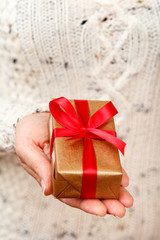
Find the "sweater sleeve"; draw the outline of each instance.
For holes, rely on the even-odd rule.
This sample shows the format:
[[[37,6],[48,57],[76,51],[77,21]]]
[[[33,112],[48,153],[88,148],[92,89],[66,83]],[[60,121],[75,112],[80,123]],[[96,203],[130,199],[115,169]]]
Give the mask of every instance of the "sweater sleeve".
[[[33,113],[40,112],[48,112],[49,110],[48,104],[43,104],[39,103],[29,104],[15,103],[1,99],[0,100],[0,156],[12,153],[15,153],[15,142],[16,126],[19,120],[25,116]]]

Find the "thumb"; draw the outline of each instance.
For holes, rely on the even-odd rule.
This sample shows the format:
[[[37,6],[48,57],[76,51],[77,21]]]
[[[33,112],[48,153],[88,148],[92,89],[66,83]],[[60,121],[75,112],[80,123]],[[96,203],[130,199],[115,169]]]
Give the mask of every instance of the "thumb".
[[[34,142],[30,143],[28,147],[27,147],[23,145],[23,151],[22,148],[19,154],[19,150],[17,154],[20,159],[21,162],[23,167],[27,170],[29,174],[33,176],[39,183],[40,184],[45,195],[49,195],[52,194],[53,190],[52,189],[52,180],[51,167],[51,163],[48,157],[41,148],[34,143],[32,143]],[[35,176],[36,174],[36,178]]]

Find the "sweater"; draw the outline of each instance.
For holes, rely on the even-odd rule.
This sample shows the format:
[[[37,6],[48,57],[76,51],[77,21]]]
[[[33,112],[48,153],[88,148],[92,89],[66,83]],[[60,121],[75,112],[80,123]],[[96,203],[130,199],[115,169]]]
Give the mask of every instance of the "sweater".
[[[17,122],[28,114],[49,111],[48,103],[53,98],[64,96],[71,99],[81,99],[112,100],[119,112],[115,118],[117,135],[127,143],[126,154],[123,160],[123,166],[128,172],[131,182],[130,186],[133,192],[139,199],[134,211],[129,213],[132,219],[133,227],[128,230],[131,235],[134,233],[133,228],[137,228],[137,239],[148,239],[153,237],[153,229],[158,220],[158,208],[160,204],[157,201],[160,188],[159,183],[160,165],[159,161],[160,151],[159,145],[160,137],[160,102],[159,98],[160,90],[160,0],[119,0],[115,1],[103,0],[81,0],[77,1],[69,0],[65,1],[61,0],[3,0],[0,5],[0,137],[0,156],[15,153],[15,135]],[[144,224],[144,219],[148,216],[152,216],[153,221],[148,224]],[[158,228],[155,227],[154,237],[159,237]]]

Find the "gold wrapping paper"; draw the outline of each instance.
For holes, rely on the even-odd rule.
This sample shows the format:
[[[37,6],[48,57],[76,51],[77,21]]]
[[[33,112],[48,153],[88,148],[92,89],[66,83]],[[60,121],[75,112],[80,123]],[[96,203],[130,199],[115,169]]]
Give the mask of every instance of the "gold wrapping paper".
[[[52,158],[51,160],[52,168],[53,190],[53,196],[57,198],[81,198],[82,176],[83,172],[82,168],[83,158],[83,148],[84,146],[82,138],[74,140],[64,141],[69,137],[56,137],[54,141]],[[97,165],[97,175],[96,198],[99,199],[116,199],[118,198],[122,175],[122,170],[120,162],[119,153],[118,149],[107,141],[103,140],[96,139],[92,139],[92,141],[96,157]],[[102,101],[88,100],[89,110],[89,116],[93,115],[95,112],[107,103],[107,101]],[[98,129],[115,131],[115,126],[113,117],[111,119],[98,128]],[[50,141],[53,129],[54,128],[63,128],[50,114],[50,118],[49,122],[50,126]],[[72,104],[76,111],[74,100],[69,100]]]

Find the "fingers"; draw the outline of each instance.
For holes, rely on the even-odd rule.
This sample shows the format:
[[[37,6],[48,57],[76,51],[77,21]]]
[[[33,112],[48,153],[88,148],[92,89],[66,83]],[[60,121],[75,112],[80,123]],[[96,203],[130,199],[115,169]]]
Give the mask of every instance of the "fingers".
[[[24,148],[23,149],[18,155],[20,159],[20,161],[22,165],[29,174],[30,174],[38,181],[42,188],[45,195],[48,195],[52,193],[52,184],[51,169],[51,165],[50,161],[41,148],[36,145],[32,142],[31,142]]]
[[[109,199],[103,200],[101,201],[105,204],[107,211],[107,213],[120,217],[126,216],[125,215],[126,209],[124,208],[128,208],[132,206],[133,204],[134,199],[133,198],[129,192],[123,187],[120,187],[119,198],[119,199],[115,200],[117,199]]]
[[[126,207],[128,208],[132,206],[133,204],[133,198],[130,194],[124,187],[120,187],[119,199],[111,199],[101,200],[101,201],[97,199],[86,199],[66,198],[60,198],[59,200],[65,203],[70,206],[78,208],[88,213],[100,216],[105,216],[107,212],[108,213],[121,218],[125,216],[126,211]]]
[[[106,207],[108,215],[109,214],[111,214],[117,216],[121,218],[125,216],[126,209],[125,208],[123,204],[117,200],[115,199],[105,199],[107,200],[102,200],[102,201]]]
[[[134,200],[130,193],[123,187],[120,187],[119,197],[119,201],[126,207],[128,208],[132,207]]]
[[[122,172],[123,176],[122,174],[121,186],[126,187],[129,185],[129,178],[125,170],[122,168]]]
[[[86,212],[87,213],[93,214],[99,216],[105,216],[106,214],[106,208],[104,204],[100,200],[96,199],[84,199],[68,198],[60,198],[59,200],[65,203],[70,206],[81,209],[82,210]]]

